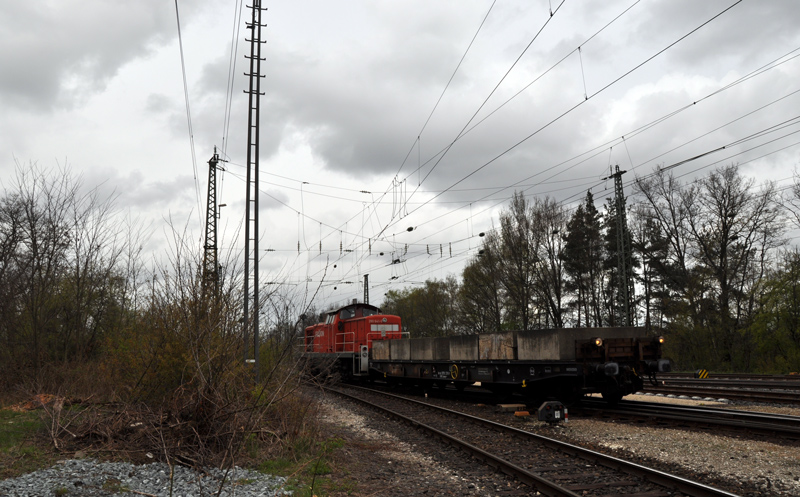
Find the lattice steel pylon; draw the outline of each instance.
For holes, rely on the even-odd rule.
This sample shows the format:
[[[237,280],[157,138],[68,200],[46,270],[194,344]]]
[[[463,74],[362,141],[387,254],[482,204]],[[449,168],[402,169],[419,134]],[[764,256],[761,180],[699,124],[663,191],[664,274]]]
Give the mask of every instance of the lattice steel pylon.
[[[208,161],[209,167],[207,200],[206,223],[202,280],[204,295],[205,299],[210,295],[217,295],[219,286],[219,273],[217,239],[217,222],[218,216],[216,194],[217,190],[216,185],[216,173],[220,160],[215,146],[213,157]]]
[[[259,138],[260,98],[263,94],[260,90],[262,76],[260,72],[262,59],[261,54],[262,44],[267,43],[260,38],[263,25],[261,21],[262,13],[267,8],[261,8],[261,0],[253,0],[251,22],[246,24],[251,33],[250,42],[250,55],[245,57],[249,59],[249,89],[244,92],[248,94],[248,131],[246,187],[245,256],[244,301],[244,356],[245,362],[253,361],[256,381],[259,381],[259,294],[258,267],[259,257],[258,242],[259,230],[258,226],[259,204],[258,186],[259,182]],[[252,360],[248,343],[250,338],[249,328],[252,328]]]
[[[615,168],[615,173],[608,177],[614,179],[615,191],[615,201],[617,236],[618,278],[619,294],[623,303],[623,307],[626,326],[632,326],[634,322],[634,291],[631,244],[628,235],[626,212],[626,204],[621,177],[626,171],[620,171],[618,164]]]

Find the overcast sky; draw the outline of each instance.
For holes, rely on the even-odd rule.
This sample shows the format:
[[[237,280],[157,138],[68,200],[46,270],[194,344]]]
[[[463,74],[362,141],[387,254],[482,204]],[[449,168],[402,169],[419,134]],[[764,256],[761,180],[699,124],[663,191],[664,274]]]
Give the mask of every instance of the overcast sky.
[[[581,1],[577,0],[387,1],[297,1],[265,2],[261,126],[261,221],[262,281],[282,281],[301,294],[316,294],[319,307],[361,297],[363,274],[370,273],[372,303],[380,303],[385,291],[458,273],[515,190],[574,204],[591,188],[599,207],[613,192],[613,183],[602,180],[616,164],[626,171],[626,180],[727,145],[726,149],[674,168],[687,181],[725,164],[738,163],[744,174],[788,186],[800,157],[800,9],[794,0],[645,0]],[[117,206],[153,222],[149,252],[157,255],[167,249],[166,219],[186,225],[201,248],[209,160],[216,145],[229,161],[219,176],[220,248],[241,259],[247,112],[244,22],[251,15],[247,8],[239,19],[237,0],[178,1],[196,160],[190,145],[175,2],[162,0],[37,2],[9,0],[0,3],[0,181],[9,186],[16,167],[36,163],[47,169],[67,165],[88,184],[118,194]],[[236,53],[233,92],[227,93],[232,51]],[[231,116],[227,133],[225,114],[230,94]],[[764,131],[770,132],[743,142],[739,140]]]

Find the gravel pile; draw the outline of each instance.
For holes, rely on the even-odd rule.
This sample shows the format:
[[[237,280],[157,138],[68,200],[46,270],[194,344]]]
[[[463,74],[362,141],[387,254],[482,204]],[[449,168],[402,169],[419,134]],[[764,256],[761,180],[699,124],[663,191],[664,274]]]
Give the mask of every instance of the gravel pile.
[[[213,468],[203,473],[176,465],[170,482],[170,467],[164,463],[140,464],[100,462],[89,459],[74,459],[60,462],[54,466],[15,478],[0,481],[0,495],[12,497],[47,496],[98,496],[131,495],[187,497],[216,496],[225,472]],[[292,494],[283,490],[285,479],[235,467],[228,474],[220,495],[225,497],[274,496]]]

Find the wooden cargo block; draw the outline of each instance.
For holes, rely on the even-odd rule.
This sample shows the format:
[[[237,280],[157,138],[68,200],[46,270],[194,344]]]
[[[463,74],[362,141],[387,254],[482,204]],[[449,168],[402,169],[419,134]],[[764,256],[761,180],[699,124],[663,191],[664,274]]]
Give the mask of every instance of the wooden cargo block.
[[[430,338],[416,338],[408,340],[410,343],[410,359],[415,361],[426,360],[432,360],[433,358],[434,339]]]
[[[516,332],[506,332],[504,333],[483,334],[479,335],[479,360],[512,360],[516,359]]]
[[[389,341],[390,347],[390,355],[391,360],[410,360],[410,340],[406,339],[400,339],[398,340],[393,340]]]
[[[450,361],[450,337],[438,337],[433,339],[433,359],[437,360]]]
[[[449,344],[449,355],[451,361],[464,360],[471,361],[479,359],[479,344],[478,335],[464,335],[462,336],[458,336],[450,337]]]
[[[390,350],[390,341],[379,340],[381,341],[372,341],[371,356],[373,360],[387,360],[391,359]]]
[[[548,329],[546,330],[533,330],[517,332],[517,358],[520,360],[532,360],[536,361],[540,360],[553,361],[563,360],[560,349],[560,334],[563,330]]]

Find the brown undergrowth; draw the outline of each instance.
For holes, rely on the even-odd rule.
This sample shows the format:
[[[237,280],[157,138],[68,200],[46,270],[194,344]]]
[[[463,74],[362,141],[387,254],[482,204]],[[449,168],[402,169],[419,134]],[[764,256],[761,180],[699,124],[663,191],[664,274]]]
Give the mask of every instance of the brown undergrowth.
[[[98,354],[79,362],[58,361],[58,355],[38,361],[17,360],[14,366],[0,364],[0,391],[0,406],[14,403],[23,407],[35,407],[41,414],[36,444],[44,444],[61,458],[83,455],[106,459],[123,459],[135,462],[159,461],[201,468],[240,465],[258,466],[263,460],[290,452],[292,447],[316,444],[312,404],[297,393],[300,374],[294,350],[297,324],[288,317],[294,314],[290,299],[270,294],[262,298],[261,309],[278,308],[286,315],[278,319],[265,312],[244,316],[242,310],[242,275],[231,262],[218,281],[212,282],[187,240],[178,236],[174,241],[175,252],[165,266],[157,268],[135,300],[123,302],[113,330],[99,334]],[[244,357],[252,357],[252,319],[255,314],[260,321],[259,372]]]
[[[281,375],[280,384],[268,381],[254,387],[251,380],[241,382],[238,395],[228,396],[212,391],[200,391],[183,386],[175,389],[161,404],[114,401],[99,401],[46,394],[40,394],[4,408],[9,417],[24,419],[27,424],[26,433],[11,445],[37,447],[62,458],[87,455],[104,459],[126,460],[137,463],[158,461],[200,468],[212,466],[224,468],[234,465],[259,466],[264,460],[289,454],[300,440],[316,440],[317,432],[315,417],[316,404],[298,393],[296,379]]]

